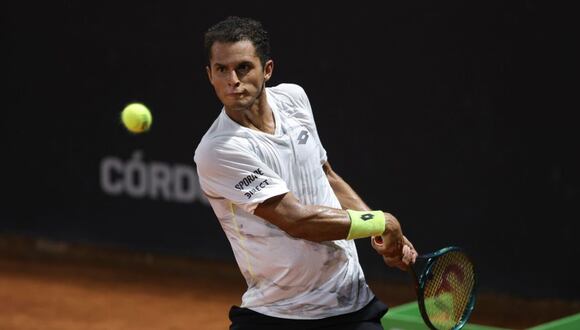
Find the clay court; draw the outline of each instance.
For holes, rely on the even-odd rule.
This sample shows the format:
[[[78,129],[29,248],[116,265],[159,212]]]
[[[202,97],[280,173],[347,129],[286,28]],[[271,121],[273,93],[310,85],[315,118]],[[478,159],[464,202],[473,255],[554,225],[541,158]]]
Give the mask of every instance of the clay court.
[[[165,256],[73,245],[49,241],[8,238],[1,238],[0,248],[0,330],[26,330],[33,329],[54,330],[105,329],[110,330],[165,329],[170,330],[191,329],[220,330],[228,328],[227,311],[232,304],[239,304],[245,285],[234,264],[191,259],[183,257]],[[531,300],[486,293],[481,293],[472,318],[473,323],[511,329],[521,329],[580,312],[580,303],[551,300]],[[414,300],[414,294],[408,283],[393,284],[369,282],[376,294],[392,307]]]

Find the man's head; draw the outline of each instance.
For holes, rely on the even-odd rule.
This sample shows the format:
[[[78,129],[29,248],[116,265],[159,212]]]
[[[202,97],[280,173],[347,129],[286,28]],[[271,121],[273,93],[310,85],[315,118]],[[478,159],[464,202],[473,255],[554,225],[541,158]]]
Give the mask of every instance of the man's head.
[[[216,42],[225,43],[233,43],[246,40],[251,42],[255,48],[256,54],[260,59],[260,61],[263,67],[267,61],[271,59],[270,54],[270,47],[268,33],[263,28],[261,23],[253,19],[234,16],[230,16],[214,25],[207,30],[204,37],[204,46],[208,61],[211,61],[212,55],[212,47]]]
[[[218,97],[224,105],[228,113],[245,110],[267,105],[265,93],[264,94],[265,84],[270,78],[273,71],[273,62],[270,58],[270,48],[267,33],[262,27],[260,23],[252,19],[236,17],[230,17],[209,28],[205,35],[205,48],[208,55],[208,64],[206,68],[209,80],[215,90]]]

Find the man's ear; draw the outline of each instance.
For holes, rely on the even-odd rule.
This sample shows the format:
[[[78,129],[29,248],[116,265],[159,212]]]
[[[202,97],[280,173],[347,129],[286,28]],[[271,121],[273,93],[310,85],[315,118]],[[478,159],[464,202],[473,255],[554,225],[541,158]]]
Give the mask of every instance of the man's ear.
[[[211,70],[209,66],[206,66],[206,72],[208,76],[209,81],[211,82],[212,80],[212,74]]]
[[[271,78],[273,71],[274,65],[273,60],[269,60],[265,63],[264,68],[264,77],[265,81],[267,81]]]

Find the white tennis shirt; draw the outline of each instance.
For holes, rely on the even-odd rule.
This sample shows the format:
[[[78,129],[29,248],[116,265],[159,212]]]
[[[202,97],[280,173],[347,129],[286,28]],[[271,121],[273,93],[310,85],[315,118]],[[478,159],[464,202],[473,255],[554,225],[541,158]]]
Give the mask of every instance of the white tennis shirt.
[[[248,287],[242,298],[241,306],[269,316],[293,319],[318,319],[356,311],[365,306],[374,296],[366,282],[358,258],[354,241],[340,240],[317,243],[292,237],[274,225],[254,215],[253,211],[258,204],[270,198],[290,191],[304,204],[328,206],[341,209],[340,204],[329,183],[322,167],[326,160],[326,152],[319,139],[309,100],[302,87],[294,84],[282,84],[266,88],[268,102],[274,114],[276,128],[274,135],[243,127],[232,120],[223,110],[203,137],[195,152],[194,160],[196,164],[202,190],[207,195],[213,209],[230,243],[239,268],[245,278]]]

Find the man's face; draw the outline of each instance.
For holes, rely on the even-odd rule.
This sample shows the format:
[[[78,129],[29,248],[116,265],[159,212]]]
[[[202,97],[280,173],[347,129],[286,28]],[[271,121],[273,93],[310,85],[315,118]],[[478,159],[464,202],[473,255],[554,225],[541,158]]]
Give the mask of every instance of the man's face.
[[[211,54],[210,65],[206,68],[210,82],[213,86],[218,97],[228,110],[244,110],[249,108],[255,103],[257,98],[261,93],[264,87],[265,81],[270,77],[272,66],[272,61],[268,61],[264,69],[261,64],[259,58],[256,54],[254,45],[249,41],[241,41],[233,43],[225,43],[217,42],[212,45]]]

